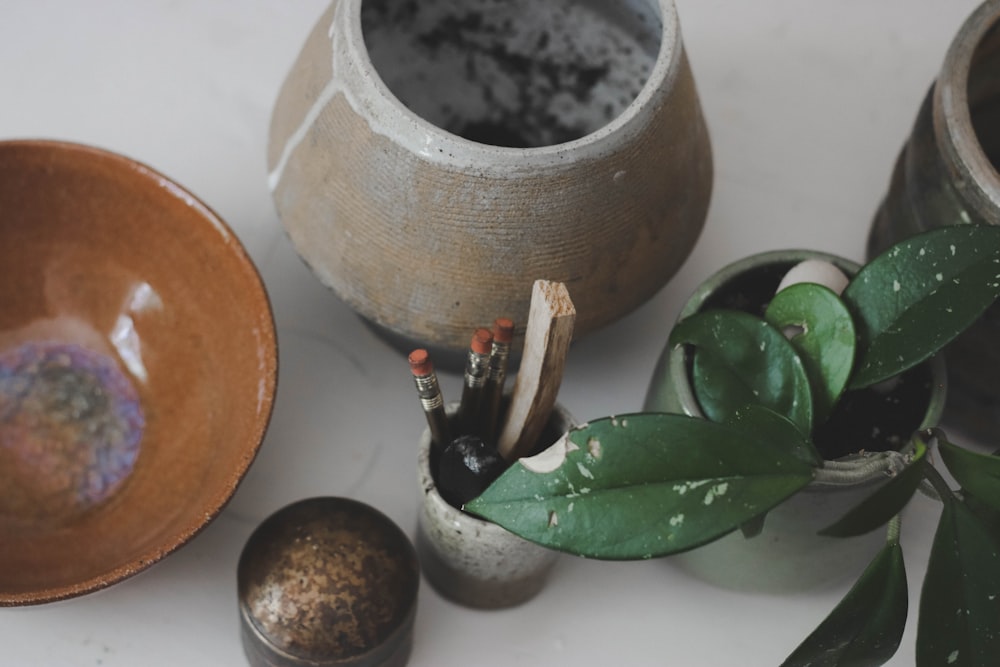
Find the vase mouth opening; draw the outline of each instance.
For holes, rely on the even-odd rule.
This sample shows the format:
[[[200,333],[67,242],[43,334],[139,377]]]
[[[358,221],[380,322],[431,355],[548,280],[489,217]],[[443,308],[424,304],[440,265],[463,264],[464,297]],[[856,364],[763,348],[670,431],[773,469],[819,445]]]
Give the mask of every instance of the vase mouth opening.
[[[950,46],[935,88],[934,116],[935,130],[941,140],[943,156],[949,169],[958,176],[959,187],[971,195],[970,200],[982,217],[993,223],[1000,223],[1000,80],[995,75],[1000,69],[1000,0],[988,0],[967,19]]]
[[[443,158],[456,151],[524,157],[531,154],[547,156],[571,146],[598,142],[653,107],[652,98],[675,78],[682,55],[674,0],[554,0],[542,4],[531,0],[429,0],[398,2],[387,0],[356,0],[359,15],[354,17],[359,47],[369,62],[375,84],[385,88],[385,98],[406,124],[419,126],[427,152]]]

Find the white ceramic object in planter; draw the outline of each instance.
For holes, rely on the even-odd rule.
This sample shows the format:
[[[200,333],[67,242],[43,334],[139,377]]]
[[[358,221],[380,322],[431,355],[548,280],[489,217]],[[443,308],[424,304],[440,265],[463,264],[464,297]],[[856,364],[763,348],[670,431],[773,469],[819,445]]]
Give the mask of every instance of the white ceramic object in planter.
[[[446,502],[438,491],[431,464],[431,437],[429,429],[425,429],[419,441],[418,472],[421,495],[421,507],[418,517],[416,548],[424,574],[437,591],[450,600],[469,607],[487,609],[511,607],[528,601],[540,592],[559,557],[558,553],[522,539],[497,525],[465,513]],[[557,403],[547,426],[544,439],[553,441],[574,426],[573,417]],[[450,416],[455,414],[456,404],[448,407]],[[542,442],[542,447],[552,443]]]
[[[533,281],[542,278],[566,283],[577,307],[577,336],[616,320],[655,294],[685,261],[703,226],[711,190],[712,166],[709,140],[672,0],[578,1],[424,0],[418,3],[394,3],[383,0],[336,0],[319,20],[284,84],[275,105],[269,137],[268,164],[275,205],[294,246],[319,279],[362,316],[390,335],[434,349],[461,351],[467,344],[470,331],[502,313],[519,323],[515,346],[521,345]]]
[[[671,558],[686,570],[711,583],[736,590],[790,592],[830,585],[860,574],[884,542],[884,530],[850,538],[836,538],[817,535],[906,465],[900,451],[853,453],[826,461],[808,487],[768,513],[761,533],[748,538],[739,530],[717,541]],[[729,290],[751,271],[764,271],[767,275],[751,301],[758,303],[772,294],[785,272],[805,259],[817,259],[832,263],[849,276],[859,269],[858,264],[832,255],[810,251],[792,250],[762,253],[742,259],[722,269],[702,283],[682,309],[678,319],[683,319],[706,307],[730,306],[743,308],[749,304]],[[666,347],[657,365],[645,400],[645,409],[703,417],[689,379],[689,356],[684,347]],[[942,358],[935,357],[911,377],[926,377],[928,400],[909,425],[900,426],[901,433],[936,425],[943,411],[945,392],[945,372]],[[843,451],[855,449],[849,442]],[[719,303],[724,298],[732,303]]]

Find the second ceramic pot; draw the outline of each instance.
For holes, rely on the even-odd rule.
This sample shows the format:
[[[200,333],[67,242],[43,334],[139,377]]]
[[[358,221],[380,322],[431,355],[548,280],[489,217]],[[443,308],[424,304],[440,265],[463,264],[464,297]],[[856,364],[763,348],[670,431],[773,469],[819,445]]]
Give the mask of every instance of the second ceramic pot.
[[[1000,225],[1000,75],[1000,0],[987,0],[970,16],[951,43],[939,75],[922,103],[910,136],[897,161],[887,193],[872,224],[868,250],[871,257],[906,237],[940,226],[974,222]],[[993,443],[1000,428],[1000,392],[996,380],[1000,370],[1000,305],[994,305],[979,321],[945,349],[949,374],[949,396],[944,418],[949,429],[959,431],[984,443]]]
[[[540,592],[559,556],[558,552],[544,548],[521,538],[495,524],[466,513],[445,501],[439,492],[433,470],[436,466],[432,460],[431,435],[427,428],[419,440],[418,473],[421,492],[421,508],[419,514],[416,547],[424,574],[437,591],[452,601],[473,608],[494,609],[514,606],[528,601]],[[549,445],[574,426],[574,420],[566,410],[557,404],[552,413],[539,449]],[[449,407],[449,416],[453,416],[458,409],[456,404]]]
[[[537,278],[565,282],[577,308],[576,332],[578,336],[616,320],[650,298],[674,275],[696,242],[706,215],[713,177],[709,140],[672,0],[555,1],[429,0],[418,3],[393,3],[382,0],[336,0],[319,20],[282,88],[272,116],[268,154],[271,187],[279,215],[296,249],[322,282],[363,317],[406,344],[459,352],[467,345],[469,332],[503,313],[519,324],[514,348],[520,346],[533,283]]]
[[[830,419],[849,423],[846,436],[841,430],[813,434],[818,448],[834,453],[816,473],[815,479],[803,490],[768,513],[761,533],[748,538],[739,530],[703,547],[672,557],[680,566],[709,582],[731,589],[774,592],[791,592],[831,584],[860,573],[884,542],[884,531],[877,530],[857,538],[835,538],[818,535],[904,466],[909,434],[917,429],[936,425],[944,407],[945,373],[942,358],[938,357],[904,374],[899,388],[908,384],[925,400],[917,401],[916,410],[892,410],[898,396],[888,395],[880,399],[885,407],[885,421],[873,425],[859,419],[854,411],[861,401],[848,404],[846,394]],[[830,261],[848,275],[858,272],[858,264],[829,254],[800,250],[765,252],[735,262],[708,278],[692,295],[678,316],[681,320],[705,308],[724,307],[756,311],[772,297],[784,273],[806,258]],[[645,409],[702,417],[689,376],[689,352],[683,347],[666,347],[657,365],[645,400]],[[896,431],[890,438],[899,448],[876,452],[866,438],[876,428]]]

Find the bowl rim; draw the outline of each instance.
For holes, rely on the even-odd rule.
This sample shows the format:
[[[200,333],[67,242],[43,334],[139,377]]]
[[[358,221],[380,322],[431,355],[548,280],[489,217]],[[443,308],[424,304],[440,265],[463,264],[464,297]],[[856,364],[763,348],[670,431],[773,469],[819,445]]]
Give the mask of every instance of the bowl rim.
[[[259,306],[252,311],[258,333],[258,353],[261,387],[252,426],[252,445],[236,460],[237,466],[228,474],[227,483],[205,496],[206,502],[198,503],[199,511],[186,520],[179,521],[179,527],[167,534],[167,538],[158,545],[145,548],[122,563],[79,581],[26,591],[11,592],[0,590],[0,607],[35,605],[69,599],[104,589],[144,571],[189,542],[217,518],[232,498],[260,450],[273,413],[278,381],[278,348],[274,313],[266,287],[258,269],[243,244],[229,225],[205,202],[174,180],[143,162],[118,152],[68,140],[37,138],[0,140],[0,153],[10,150],[28,150],[34,153],[79,157],[101,161],[120,172],[130,172],[153,183],[167,197],[181,200],[203,222],[211,225],[220,236],[221,246],[238,264],[246,282],[245,289]]]

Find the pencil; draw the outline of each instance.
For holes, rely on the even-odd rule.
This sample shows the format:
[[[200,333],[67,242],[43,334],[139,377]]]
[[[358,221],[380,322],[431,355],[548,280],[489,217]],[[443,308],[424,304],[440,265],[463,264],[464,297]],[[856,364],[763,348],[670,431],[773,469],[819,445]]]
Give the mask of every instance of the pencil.
[[[408,360],[422,406],[432,437],[432,450],[439,454],[450,442],[449,423],[445,412],[443,398],[431,358],[427,350],[423,349],[417,349],[410,353]]]
[[[464,381],[458,414],[459,431],[458,435],[483,435],[483,409],[482,398],[493,341],[493,333],[486,328],[479,328],[473,334],[467,356],[464,375]]]
[[[514,324],[512,320],[502,317],[495,320],[493,328],[493,342],[489,362],[483,400],[484,408],[484,439],[494,443],[497,433],[510,350],[514,332]]]

